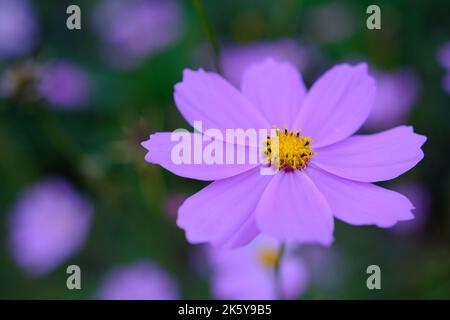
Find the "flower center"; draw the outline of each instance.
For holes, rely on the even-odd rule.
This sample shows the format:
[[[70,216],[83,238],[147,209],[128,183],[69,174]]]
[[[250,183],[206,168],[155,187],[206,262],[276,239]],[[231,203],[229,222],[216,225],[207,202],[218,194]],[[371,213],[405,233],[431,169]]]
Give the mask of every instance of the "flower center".
[[[273,250],[269,249],[264,249],[259,252],[258,257],[259,263],[263,266],[269,268],[273,268],[276,266],[278,258],[276,253]]]
[[[272,138],[269,134],[267,137],[268,139],[264,141],[264,153],[266,156],[266,164],[275,166],[279,169],[292,170],[296,169],[300,170],[305,169],[307,164],[314,152],[311,148],[311,137],[301,136],[299,129],[296,131],[286,129],[282,130],[276,127],[276,135]]]

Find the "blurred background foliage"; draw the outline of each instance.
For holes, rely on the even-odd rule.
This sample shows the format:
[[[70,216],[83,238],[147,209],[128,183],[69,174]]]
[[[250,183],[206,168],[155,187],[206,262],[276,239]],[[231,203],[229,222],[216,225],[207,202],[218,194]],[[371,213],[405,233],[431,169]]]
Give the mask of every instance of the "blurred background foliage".
[[[125,264],[144,258],[154,261],[176,279],[184,298],[211,298],[206,271],[199,272],[191,260],[197,249],[187,243],[183,234],[167,211],[167,199],[173,194],[192,194],[207,184],[178,177],[144,161],[145,151],[139,144],[151,133],[189,127],[179,114],[173,102],[173,86],[182,79],[183,68],[212,68],[211,56],[201,21],[191,0],[179,1],[181,8],[179,38],[168,46],[147,56],[131,68],[116,68],[107,63],[101,53],[101,44],[93,29],[92,13],[98,1],[43,1],[31,1],[38,20],[38,40],[32,51],[25,55],[0,60],[1,73],[29,61],[38,63],[58,59],[68,60],[82,67],[90,77],[91,91],[86,106],[77,110],[55,110],[43,99],[27,97],[20,92],[0,99],[0,288],[0,298],[85,299],[93,298],[104,274],[113,266]],[[450,38],[450,3],[444,0],[416,1],[405,0],[376,1],[381,8],[382,30],[366,29],[366,8],[374,1],[260,0],[220,1],[204,0],[205,9],[221,46],[288,38],[314,48],[314,64],[304,76],[308,86],[326,69],[338,62],[366,61],[375,68],[391,70],[399,66],[411,66],[419,76],[422,86],[421,93],[408,117],[407,124],[413,125],[416,131],[429,137],[424,149],[425,158],[415,169],[401,177],[399,181],[413,181],[421,184],[430,194],[431,203],[424,226],[412,233],[400,234],[371,227],[356,227],[337,222],[333,248],[337,248],[345,262],[344,267],[328,270],[327,278],[339,278],[338,285],[330,287],[311,286],[301,298],[450,298],[450,171],[448,167],[450,152],[450,96],[442,89],[441,81],[444,71],[438,64],[435,57],[438,46]],[[94,203],[93,223],[84,247],[67,261],[46,276],[38,278],[29,277],[16,266],[10,255],[7,242],[9,212],[23,189],[49,176],[63,176]],[[76,2],[82,9],[82,30],[69,31],[66,27],[66,7]],[[82,290],[69,291],[66,287],[66,267],[70,264],[78,264],[82,270]],[[366,267],[372,264],[380,265],[382,272],[382,290],[369,291],[366,287]],[[331,6],[331,12],[343,11],[344,34],[330,38],[326,32],[339,27],[319,11],[325,6]],[[150,37],[161,30],[142,30]]]

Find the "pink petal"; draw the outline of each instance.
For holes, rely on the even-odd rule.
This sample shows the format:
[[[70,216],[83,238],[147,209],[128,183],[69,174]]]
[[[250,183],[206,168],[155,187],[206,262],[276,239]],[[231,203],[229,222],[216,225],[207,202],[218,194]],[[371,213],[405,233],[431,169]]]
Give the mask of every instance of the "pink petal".
[[[413,218],[411,211],[414,207],[407,198],[399,193],[368,183],[349,180],[339,177],[317,168],[309,167],[305,172],[314,182],[321,192],[326,198],[332,210],[335,217],[350,224],[357,225],[369,225],[373,224],[382,227],[389,227],[393,225],[398,221],[409,220]]]
[[[207,72],[201,69],[197,71],[186,69],[183,74],[183,81],[175,85],[175,101],[178,108],[186,120],[194,127],[194,121],[203,121],[203,131],[212,128],[221,130],[241,128],[244,129],[252,128],[257,129],[270,127],[268,123],[257,109],[235,88],[220,76],[217,73]]]
[[[309,285],[310,275],[306,266],[302,259],[296,256],[288,256],[283,259],[280,268],[282,290],[283,298],[288,299],[296,299],[300,295],[306,291]]]
[[[247,68],[243,76],[242,85],[242,92],[260,111],[271,125],[275,125],[282,128],[292,125],[293,115],[297,115],[303,100],[306,94],[306,89],[300,74],[294,66],[288,63],[277,62],[272,59],[266,59],[263,63],[255,64]]]
[[[219,273],[213,274],[211,283],[212,289],[215,298],[220,299],[249,300],[271,300],[276,299],[274,288],[273,269],[271,273],[264,269],[248,266],[243,266],[235,265],[233,270],[223,270]]]
[[[424,157],[421,147],[426,140],[426,137],[414,133],[412,127],[402,126],[376,134],[360,136],[354,136],[332,145],[322,148],[315,149],[316,153],[312,159],[313,163],[323,169],[336,175],[346,178],[359,181],[372,182],[392,179],[404,173],[416,165]]]
[[[180,208],[177,222],[178,226],[186,231],[186,236],[189,242],[194,243],[209,242],[215,246],[232,247],[241,246],[252,240],[259,232],[253,221],[253,217],[254,211],[263,192],[273,176],[262,176],[258,167],[242,174],[226,179],[215,181],[199,192],[187,199]]]
[[[257,154],[257,149],[253,150],[252,147],[234,146],[234,154],[236,155],[239,149],[246,153],[246,160],[245,164],[226,164],[226,146],[228,143],[216,141],[217,144],[221,144],[223,149],[223,164],[206,164],[203,159],[203,164],[194,164],[194,135],[201,138],[201,134],[189,134],[191,137],[191,159],[190,164],[177,164],[171,159],[172,149],[180,141],[171,141],[171,132],[161,132],[151,135],[149,140],[143,142],[142,145],[149,151],[144,158],[148,162],[160,165],[171,172],[179,176],[200,180],[216,180],[225,178],[236,175],[251,169],[259,164],[250,164],[248,155],[251,149]],[[199,148],[201,153],[204,149],[205,145],[212,142],[202,142],[203,148]]]
[[[312,137],[313,141],[313,147],[321,147],[334,143],[347,137],[354,133],[363,123],[366,119],[370,111],[374,101],[375,91],[375,84],[373,78],[367,74],[367,64],[360,64],[356,66],[351,66],[344,64],[336,66],[327,72],[316,82],[308,93],[302,106],[293,128],[301,130],[304,135]]]
[[[333,240],[333,230],[334,226],[332,212],[325,199],[308,176],[302,172],[297,171],[293,172],[281,172],[275,175],[263,195],[255,213],[256,222],[261,231],[266,233],[276,238],[281,241],[293,241],[305,243],[320,243],[326,245],[330,245]]]

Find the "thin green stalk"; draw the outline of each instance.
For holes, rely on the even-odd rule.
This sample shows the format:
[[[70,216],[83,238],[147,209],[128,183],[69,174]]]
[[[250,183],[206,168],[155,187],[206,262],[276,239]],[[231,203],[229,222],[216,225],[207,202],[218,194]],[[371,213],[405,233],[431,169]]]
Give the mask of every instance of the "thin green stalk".
[[[278,299],[282,300],[284,297],[282,290],[282,286],[281,271],[280,272],[283,257],[285,252],[285,243],[281,243],[278,251],[277,258],[275,262],[274,270],[275,282],[275,288]]]
[[[194,0],[194,4],[199,15],[202,21],[203,27],[208,39],[213,55],[213,59],[215,68],[218,73],[221,73],[220,54],[220,47],[216,37],[213,31],[212,27],[205,10],[202,0]]]

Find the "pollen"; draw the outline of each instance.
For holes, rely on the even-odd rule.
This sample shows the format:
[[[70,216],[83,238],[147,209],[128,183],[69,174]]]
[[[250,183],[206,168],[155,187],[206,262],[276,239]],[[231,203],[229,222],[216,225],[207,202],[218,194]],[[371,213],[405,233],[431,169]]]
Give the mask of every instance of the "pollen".
[[[258,255],[258,259],[260,264],[265,267],[272,268],[276,266],[278,259],[276,252],[272,251],[274,250],[266,249],[264,249],[260,251]]]
[[[264,152],[266,165],[274,166],[279,169],[290,170],[304,170],[311,157],[315,154],[311,147],[311,138],[306,136],[302,136],[299,130],[295,131],[286,129],[275,128],[275,136],[267,135],[267,139],[263,143]]]

